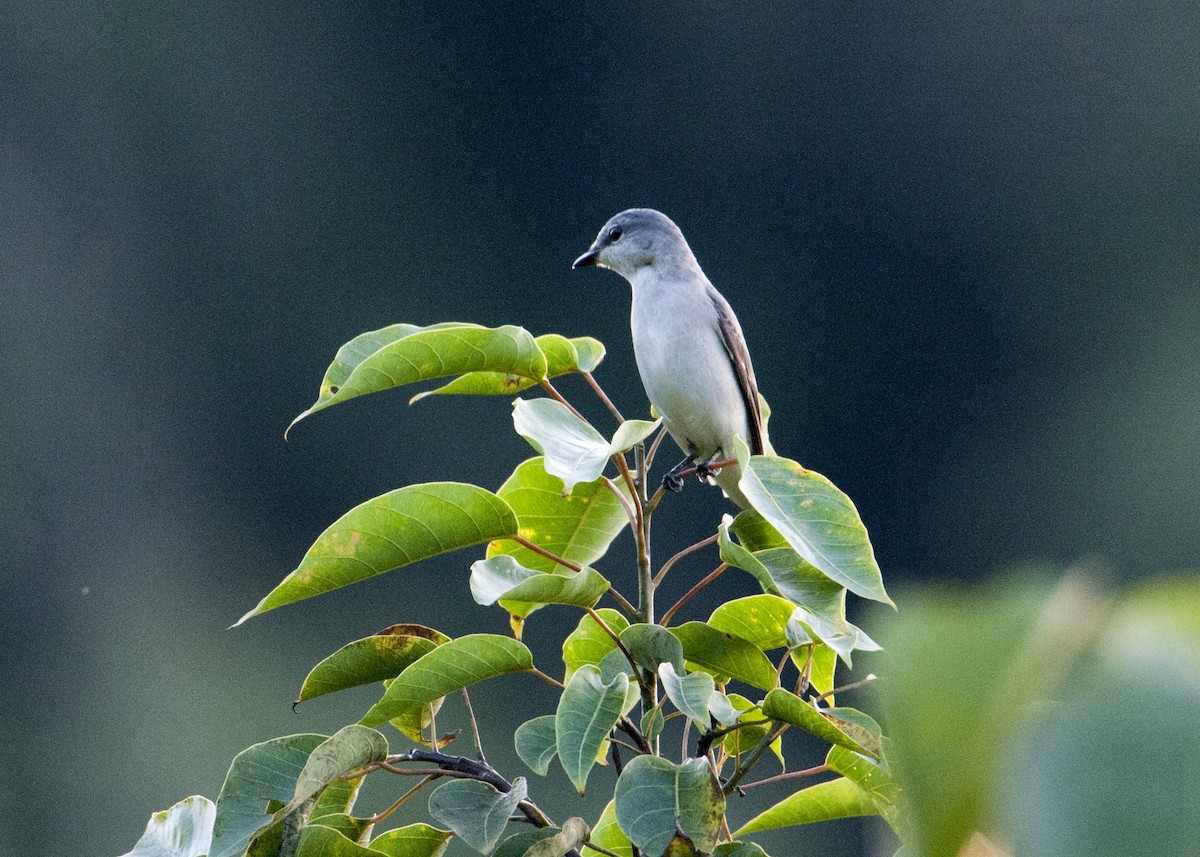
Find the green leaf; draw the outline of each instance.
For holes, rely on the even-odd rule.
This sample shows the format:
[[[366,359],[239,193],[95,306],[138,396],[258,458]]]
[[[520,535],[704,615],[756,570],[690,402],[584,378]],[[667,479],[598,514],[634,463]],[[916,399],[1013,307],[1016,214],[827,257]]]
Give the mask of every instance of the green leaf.
[[[434,820],[448,827],[473,849],[485,853],[495,848],[514,810],[527,795],[526,783],[523,778],[516,778],[509,793],[502,793],[487,783],[466,779],[452,779],[434,789],[429,798],[429,811]]]
[[[377,851],[389,857],[442,857],[453,834],[447,830],[442,830],[424,823],[416,823],[385,832],[371,841],[370,846],[373,851]]]
[[[831,620],[811,612],[802,607],[797,607],[785,628],[789,647],[796,648],[815,642],[824,644],[836,652],[848,666],[852,666],[851,655],[854,650],[876,651],[880,650],[880,646],[860,629],[845,620],[843,603],[843,616]]]
[[[500,602],[509,612],[519,617],[524,617],[536,606],[551,604],[571,606],[587,609],[593,607],[610,587],[608,580],[594,569],[586,568],[577,573],[567,572],[556,574],[536,574],[508,591]]]
[[[619,499],[606,487],[603,479],[577,484],[565,497],[560,479],[546,473],[541,456],[522,462],[496,493],[510,505],[517,517],[520,535],[527,540],[581,567],[590,566],[605,555],[610,544],[628,524],[628,519]],[[549,573],[562,570],[558,564],[513,541],[501,539],[488,545],[488,558],[503,554],[512,555],[523,567]]]
[[[689,622],[670,630],[682,643],[686,659],[718,675],[726,675],[762,690],[769,690],[775,687],[777,680],[775,668],[762,652],[753,644],[739,637],[718,630],[700,622]]]
[[[341,831],[324,824],[309,824],[303,828],[295,853],[295,857],[379,857],[379,853],[350,839]]]
[[[631,625],[619,634],[622,644],[638,664],[654,672],[663,663],[671,663],[678,675],[685,672],[683,645],[670,631],[657,624],[638,623]]]
[[[184,799],[168,809],[152,815],[143,834],[132,850],[122,857],[203,857],[208,854],[211,843],[216,810],[215,804],[206,798],[198,795]]]
[[[727,698],[730,704],[738,713],[736,719],[739,728],[729,733],[723,740],[723,747],[729,755],[736,756],[752,751],[767,734],[773,722],[763,714],[757,705],[739,694],[728,694]],[[769,746],[781,765],[786,769],[785,759],[782,750],[782,736],[775,739]]]
[[[710,726],[709,713],[709,702],[715,690],[713,676],[700,672],[680,676],[671,663],[662,663],[658,668],[658,674],[662,682],[663,689],[676,708],[698,725],[702,729],[706,729]]]
[[[848,729],[855,737],[842,730],[839,726],[852,726],[848,721],[829,715],[784,689],[778,688],[768,693],[762,704],[762,712],[768,718],[788,723],[803,729],[830,743],[878,758],[880,750],[878,736],[871,737],[864,729]]]
[[[535,338],[547,361],[546,377],[551,378],[570,373],[592,371],[604,357],[604,346],[596,340],[589,337],[569,339],[557,334],[546,334]],[[513,395],[538,383],[537,379],[504,372],[477,371],[465,374],[439,388],[420,393],[412,397],[410,404],[433,395],[461,394],[478,395]]]
[[[665,718],[662,712],[663,700],[660,700],[658,704],[643,714],[640,723],[640,729],[647,740],[652,742],[662,731],[665,725]]]
[[[834,700],[832,693],[835,687],[835,678],[838,654],[828,646],[821,644],[813,644],[812,649],[812,654],[809,678],[811,686],[821,694],[828,694],[827,701],[832,704]],[[804,664],[808,659],[807,647],[792,652],[792,658],[799,668],[803,668]]]
[[[621,717],[629,681],[625,675],[618,675],[607,685],[602,683],[599,670],[592,665],[584,665],[576,671],[562,692],[555,717],[556,744],[559,758],[568,776],[579,792],[583,794],[589,773],[608,735]]]
[[[734,832],[735,836],[776,828],[794,826],[822,821],[879,814],[870,795],[852,781],[844,777],[815,785],[796,792],[757,816]]]
[[[326,786],[317,798],[309,814],[310,821],[324,816],[350,813],[362,784],[364,777],[358,777],[353,779],[337,781]]]
[[[555,723],[555,715],[544,715],[528,720],[517,728],[514,735],[515,749],[520,759],[538,775],[545,776],[551,762],[557,753]]]
[[[305,678],[297,703],[329,693],[394,677],[414,661],[451,638],[435,630],[416,624],[396,624],[384,629],[373,636],[351,642],[317,664]]]
[[[581,818],[573,817],[568,819],[562,824],[562,829],[553,836],[541,839],[535,843],[525,852],[524,857],[562,857],[574,849],[578,848],[588,841],[590,833],[589,827]]]
[[[592,830],[590,841],[591,843],[615,853],[621,857],[632,857],[632,846],[627,837],[620,828],[617,822],[614,802],[610,800]]]
[[[737,722],[738,712],[728,697],[720,691],[714,690],[708,701],[708,711],[722,726],[732,726]]]
[[[367,842],[374,825],[370,818],[358,818],[345,814],[327,814],[315,820],[310,814],[305,828],[315,825],[334,830],[353,843],[359,844]]]
[[[327,739],[325,735],[300,734],[275,739],[251,746],[234,758],[218,798],[210,857],[237,857],[243,853],[256,833],[275,821],[267,809],[271,800],[285,806],[293,797],[297,781],[312,751]]]
[[[679,767],[660,757],[641,755],[629,762],[618,780],[614,799],[616,816],[622,830],[644,855],[661,855],[679,830],[702,853],[710,853],[715,846],[725,803],[721,789],[706,759],[692,759]]]
[[[451,324],[420,328],[409,325],[398,325],[361,335],[342,347],[324,376],[317,401],[293,420],[292,425],[311,414],[361,395],[387,390],[417,382],[474,372],[495,372],[539,380],[546,376],[546,358],[531,335],[521,327],[509,326],[491,329],[471,325]]]
[[[740,598],[726,602],[713,611],[707,623],[711,627],[723,632],[732,634],[746,640],[764,651],[787,646],[785,628],[795,609],[794,605],[784,598],[767,594]]]
[[[591,615],[585,615],[580,620],[576,629],[563,641],[563,659],[567,675],[565,682],[583,665],[588,664],[599,666],[606,656],[617,649],[616,643]],[[610,608],[600,608],[596,612],[610,629],[619,636],[629,625],[628,620],[619,612]]]
[[[592,373],[597,368],[604,358],[606,353],[605,348],[601,342],[591,337],[578,337],[570,339],[576,350],[579,370],[584,373]]]
[[[754,843],[744,842],[731,842],[719,844],[713,853],[713,857],[768,857],[761,847]]]
[[[504,839],[491,857],[525,857],[530,848],[538,842],[556,837],[559,831],[555,828],[549,827],[522,831]]]
[[[237,625],[268,610],[333,590],[429,557],[517,533],[517,518],[503,499],[477,486],[458,483],[429,483],[397,489],[368,501],[347,512],[319,536],[296,569],[255,607],[238,621]]]
[[[634,419],[623,422],[618,428],[610,444],[609,449],[611,453],[618,453],[628,451],[652,435],[663,424],[661,419],[650,421]]]
[[[808,470],[791,460],[769,456],[751,456],[744,467],[739,487],[755,509],[767,519],[801,557],[832,580],[863,597],[895,606],[884,590],[882,579],[867,532],[851,500],[822,475]]]
[[[366,765],[383,760],[387,756],[388,746],[386,738],[375,730],[353,724],[344,727],[312,751],[297,781],[291,804],[294,807],[313,797],[336,778]]]
[[[881,813],[894,804],[898,793],[898,787],[889,772],[878,763],[842,746],[831,747],[826,758],[826,764],[834,771],[852,781],[874,798]]]
[[[521,642],[500,635],[474,634],[453,640],[425,654],[402,672],[390,685],[383,696],[360,721],[362,725],[372,726],[421,708],[451,693],[481,681],[508,673],[528,671],[533,665],[531,653]]]

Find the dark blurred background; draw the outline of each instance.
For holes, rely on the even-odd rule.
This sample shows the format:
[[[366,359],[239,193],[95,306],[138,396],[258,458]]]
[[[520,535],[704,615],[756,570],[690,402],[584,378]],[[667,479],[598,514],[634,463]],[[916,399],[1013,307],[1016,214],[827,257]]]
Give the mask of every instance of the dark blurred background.
[[[250,743],[295,731],[329,731],[361,715],[373,693],[288,707],[308,667],[340,645],[396,621],[423,621],[451,633],[505,630],[505,617],[469,601],[466,555],[454,555],[266,615],[233,632],[226,628],[289,571],[322,528],[355,503],[404,483],[453,478],[495,487],[530,450],[512,433],[507,399],[434,399],[409,409],[402,394],[361,400],[305,421],[284,444],[282,428],[309,403],[338,344],[386,323],[460,320],[600,337],[610,354],[597,375],[628,415],[646,412],[629,349],[627,286],[613,274],[568,269],[610,214],[633,205],[657,206],[679,222],[709,275],[738,310],[768,400],[776,448],[829,476],[856,500],[889,582],[978,578],[1015,562],[1101,559],[1117,582],[1198,564],[1200,482],[1200,14],[1177,4],[871,3],[826,5],[681,3],[505,4],[122,2],[63,4],[8,2],[0,36],[0,361],[5,370],[0,465],[0,854],[118,854],[132,846],[150,813],[194,792],[215,796],[232,755]],[[660,557],[709,532],[724,503],[693,485],[659,513]],[[874,827],[850,824],[776,837],[777,854],[835,832],[829,855],[871,853]],[[572,615],[549,611],[529,622],[528,639],[553,673],[553,635]],[[511,710],[485,712],[498,764],[520,773],[506,738]],[[520,676],[495,690],[543,714],[553,696]],[[560,777],[531,784],[557,816],[580,811]],[[593,409],[584,386],[566,380],[564,391]],[[750,591],[728,575],[716,598]]]

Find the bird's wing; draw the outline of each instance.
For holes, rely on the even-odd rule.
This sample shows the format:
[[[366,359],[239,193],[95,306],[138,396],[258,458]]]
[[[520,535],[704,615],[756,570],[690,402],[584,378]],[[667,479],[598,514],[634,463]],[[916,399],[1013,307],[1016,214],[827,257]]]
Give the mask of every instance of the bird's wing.
[[[762,423],[755,375],[742,331],[731,307],[722,295],[710,283],[707,294],[716,310],[719,331],[724,347],[733,367],[747,415],[747,420],[751,437],[747,438],[752,454],[759,455],[764,453]]]

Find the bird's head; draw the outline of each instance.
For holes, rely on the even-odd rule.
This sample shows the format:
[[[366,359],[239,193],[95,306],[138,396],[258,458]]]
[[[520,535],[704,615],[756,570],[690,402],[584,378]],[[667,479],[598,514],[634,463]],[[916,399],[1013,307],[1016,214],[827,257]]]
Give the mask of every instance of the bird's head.
[[[649,266],[683,263],[693,258],[690,249],[678,227],[666,216],[654,209],[634,208],[615,215],[603,226],[590,248],[573,263],[574,270],[586,266],[598,266],[615,271],[628,279],[639,269]]]

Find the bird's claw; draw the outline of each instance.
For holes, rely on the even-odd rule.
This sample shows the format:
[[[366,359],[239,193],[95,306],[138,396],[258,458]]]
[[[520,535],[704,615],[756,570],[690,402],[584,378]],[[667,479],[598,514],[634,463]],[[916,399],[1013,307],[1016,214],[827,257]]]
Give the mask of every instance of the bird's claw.
[[[697,479],[702,483],[709,484],[709,480],[713,478],[720,469],[713,469],[708,462],[700,462],[695,465]]]
[[[678,476],[673,473],[669,472],[663,475],[662,484],[665,489],[673,493],[679,493],[683,487],[683,480]]]

